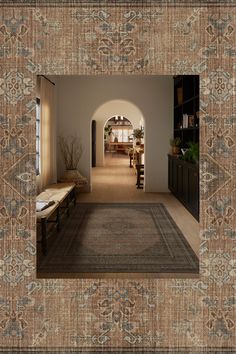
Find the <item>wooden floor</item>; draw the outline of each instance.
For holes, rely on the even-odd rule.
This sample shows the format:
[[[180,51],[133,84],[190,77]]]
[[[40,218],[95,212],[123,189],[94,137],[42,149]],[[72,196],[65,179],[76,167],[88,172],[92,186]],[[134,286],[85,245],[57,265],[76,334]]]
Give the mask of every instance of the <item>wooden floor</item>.
[[[199,255],[199,224],[195,219],[179,201],[170,193],[146,193],[142,190],[136,188],[136,179],[135,170],[129,167],[129,158],[125,155],[117,155],[114,153],[107,153],[105,160],[105,167],[97,167],[92,169],[92,193],[80,193],[78,197],[78,202],[128,202],[132,203],[139,202],[158,202],[163,203],[180,229],[197,256]],[[67,278],[195,278],[199,275],[193,274],[159,273],[155,274],[151,273],[145,273],[139,274],[131,273],[119,274],[115,273],[105,274],[89,274],[84,274],[58,274],[54,277]],[[44,274],[38,274],[38,277],[43,278],[47,277],[54,278],[53,274],[48,275]]]

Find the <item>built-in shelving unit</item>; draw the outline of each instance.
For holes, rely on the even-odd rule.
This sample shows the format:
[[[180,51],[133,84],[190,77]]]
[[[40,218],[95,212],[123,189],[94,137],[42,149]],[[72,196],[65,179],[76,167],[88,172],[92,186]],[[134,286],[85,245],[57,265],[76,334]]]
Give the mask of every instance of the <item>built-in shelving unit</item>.
[[[181,147],[186,148],[189,141],[199,143],[199,75],[183,75],[174,77],[174,138],[179,137],[181,140]]]
[[[179,137],[181,140],[181,148],[188,148],[188,143],[190,142],[199,143],[199,76],[195,75],[174,76],[174,130],[173,134],[174,138]],[[199,166],[196,164],[182,160],[179,155],[174,155],[168,154],[168,185],[169,189],[189,211],[198,221],[199,219]]]

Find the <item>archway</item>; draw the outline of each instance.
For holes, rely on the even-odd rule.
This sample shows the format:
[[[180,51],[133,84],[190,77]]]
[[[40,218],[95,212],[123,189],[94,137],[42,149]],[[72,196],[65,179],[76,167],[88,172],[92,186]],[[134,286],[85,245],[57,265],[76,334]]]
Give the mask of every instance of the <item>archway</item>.
[[[144,117],[140,109],[136,105],[129,101],[124,100],[120,100],[111,100],[104,103],[98,107],[91,118],[91,125],[92,121],[96,121],[96,167],[104,167],[105,163],[104,154],[104,128],[108,120],[112,117],[117,116],[122,117],[126,117],[131,122],[133,130],[145,126],[145,122]],[[144,144],[146,138],[144,136]],[[92,178],[91,180],[91,188],[92,186]],[[91,177],[91,170],[90,175]]]
[[[106,102],[98,107],[94,113],[91,119],[91,125],[93,120],[95,120],[97,125],[96,132],[96,158],[98,167],[104,166],[104,127],[108,119],[116,115],[127,117],[132,124],[134,129],[138,128],[145,125],[145,121],[144,117],[141,111],[136,105],[129,101],[123,100],[112,100]]]

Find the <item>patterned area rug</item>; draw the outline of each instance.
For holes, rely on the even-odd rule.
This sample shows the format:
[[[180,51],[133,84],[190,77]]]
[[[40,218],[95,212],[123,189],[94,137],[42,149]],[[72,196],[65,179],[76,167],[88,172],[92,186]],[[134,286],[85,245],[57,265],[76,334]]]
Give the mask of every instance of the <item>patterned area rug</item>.
[[[38,272],[69,273],[127,272],[137,272],[144,273],[153,272],[158,273],[163,272],[194,273],[198,273],[199,269],[198,259],[181,232],[169,214],[163,204],[89,204],[77,204],[71,215],[66,221],[61,232],[52,236],[55,240],[50,248],[48,255],[44,257],[38,268]]]

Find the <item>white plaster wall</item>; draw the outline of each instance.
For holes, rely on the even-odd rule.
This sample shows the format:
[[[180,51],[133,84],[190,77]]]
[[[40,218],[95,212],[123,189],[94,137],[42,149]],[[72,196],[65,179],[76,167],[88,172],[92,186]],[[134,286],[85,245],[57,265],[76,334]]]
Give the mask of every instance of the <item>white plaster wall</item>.
[[[158,76],[154,75],[142,76],[120,76],[63,76],[51,77],[56,82],[57,102],[57,116],[58,124],[57,135],[78,133],[82,138],[84,150],[79,169],[88,178],[90,184],[91,148],[91,120],[96,117],[99,122],[98,127],[103,137],[103,131],[100,124],[105,125],[104,117],[105,111],[98,117],[99,107],[110,101],[129,101],[137,110],[137,117],[143,115],[145,122],[145,192],[168,192],[168,162],[167,155],[169,151],[169,141],[173,134],[173,78],[170,76]],[[116,114],[122,114],[131,120],[132,111],[116,112],[116,106],[112,113],[112,105],[107,112],[106,120]],[[63,173],[64,167],[60,157],[60,153],[58,150],[58,178]]]

